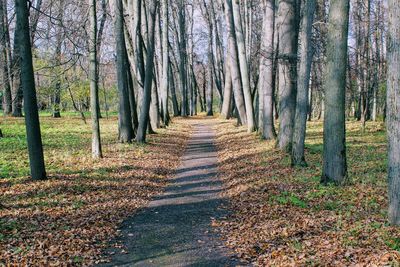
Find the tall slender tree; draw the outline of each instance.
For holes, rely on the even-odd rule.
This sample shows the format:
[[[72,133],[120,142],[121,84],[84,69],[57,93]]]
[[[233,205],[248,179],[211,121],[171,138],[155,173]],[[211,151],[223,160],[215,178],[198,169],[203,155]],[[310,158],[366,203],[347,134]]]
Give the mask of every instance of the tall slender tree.
[[[259,95],[259,103],[260,131],[263,138],[267,140],[271,140],[276,138],[276,133],[274,125],[274,118],[273,113],[274,99],[275,75],[274,73],[276,69],[275,66],[276,62],[275,57],[275,15],[275,4],[274,0],[267,0],[266,2],[263,23],[263,28],[261,48],[262,56],[261,55],[260,70]]]
[[[90,29],[89,33],[90,37],[89,44],[89,54],[90,64],[89,68],[90,88],[91,105],[92,127],[92,154],[93,158],[101,158],[102,156],[101,140],[100,136],[99,109],[98,107],[99,103],[98,68],[98,62],[97,49],[98,45],[97,38],[97,15],[96,0],[89,0],[89,7],[90,13],[89,17],[90,21]]]
[[[388,70],[387,85],[387,115],[388,147],[388,170],[389,192],[389,220],[392,225],[400,225],[400,112],[400,54],[400,19],[399,15],[400,9],[400,3],[396,0],[389,0],[388,3],[389,20],[388,31],[387,48],[388,52],[387,57]]]
[[[25,119],[26,125],[27,139],[29,155],[31,175],[33,180],[42,180],[46,179],[46,175],[40,126],[37,102],[34,73],[33,68],[30,33],[28,4],[26,0],[15,0],[15,7],[17,18],[17,28],[21,30],[19,34],[20,36],[18,43],[21,66],[21,86],[23,91]]]
[[[128,77],[127,74],[128,69],[127,62],[127,56],[124,32],[124,17],[123,4],[122,0],[115,0],[115,29],[116,33],[115,35],[116,39],[117,69],[117,73],[119,96],[119,141],[123,143],[130,142],[133,140],[134,136],[129,99]]]
[[[22,106],[23,98],[23,93],[21,85],[21,80],[20,75],[21,77],[20,46],[20,42],[22,29],[19,29],[20,25],[17,23],[15,26],[13,46],[12,62],[11,69],[13,76],[12,97],[13,101],[12,102],[12,117],[23,117],[22,111],[23,105]]]
[[[253,102],[251,94],[250,83],[250,78],[246,53],[245,41],[243,33],[242,20],[240,10],[240,5],[239,0],[233,0],[233,13],[234,21],[236,32],[236,38],[238,51],[238,55],[241,77],[245,102],[246,111],[247,119],[247,124],[248,132],[254,132],[256,129],[254,113]]]
[[[147,49],[146,66],[144,86],[144,92],[142,102],[142,106],[139,121],[139,125],[136,140],[139,143],[146,143],[146,138],[147,131],[149,124],[149,116],[150,106],[152,95],[153,76],[154,70],[154,61],[155,39],[155,28],[156,10],[158,6],[158,1],[150,1],[148,8],[148,27],[149,31],[148,34]]]
[[[0,0],[0,75],[1,79],[0,82],[3,86],[4,90],[3,91],[3,109],[5,115],[10,115],[12,112],[12,101],[11,88],[10,77],[9,60],[7,50],[7,45],[8,25],[6,22],[5,16],[7,15],[6,8],[6,3],[4,0]]]
[[[233,11],[232,0],[225,0],[225,12],[226,20],[228,31],[228,39],[229,49],[226,57],[230,57],[230,61],[225,59],[225,62],[229,62],[231,71],[232,79],[232,83],[234,95],[235,104],[239,119],[242,124],[247,125],[247,118],[244,98],[243,93],[241,77],[239,63],[238,55],[238,51],[236,39],[235,25]]]
[[[330,4],[328,24],[327,43],[327,59],[326,74],[324,86],[325,98],[324,133],[323,166],[322,183],[332,183],[340,185],[346,183],[347,179],[346,143],[345,122],[345,100],[346,78],[348,46],[349,13],[350,5],[349,0],[332,0]]]
[[[58,7],[56,19],[57,23],[56,29],[56,47],[54,57],[54,65],[56,66],[61,66],[62,48],[63,43],[64,39],[63,28],[63,23],[65,0],[60,0],[55,3]],[[60,72],[59,67],[57,67],[55,75],[56,75],[54,92],[52,98],[52,102],[53,112],[52,114],[53,118],[61,118],[61,88],[62,84]]]
[[[162,118],[165,126],[169,125],[170,116],[169,118],[168,99],[169,73],[169,39],[168,41],[169,35],[169,23],[168,8],[169,10],[168,0],[162,0],[162,24],[163,22],[162,31],[162,77],[161,86],[160,90],[161,98]]]
[[[182,0],[178,0],[178,25],[179,39],[178,43],[179,49],[179,71],[180,81],[182,93],[182,100],[181,115],[185,117],[189,114],[188,97],[187,74],[186,68],[187,66],[187,58],[186,51],[187,53],[186,34],[186,1]]]
[[[306,164],[304,153],[306,131],[306,127],[309,101],[309,89],[311,68],[313,53],[313,48],[311,43],[312,33],[312,25],[313,23],[316,5],[316,0],[303,0],[302,19],[299,44],[300,42],[300,60],[298,72],[298,85],[296,107],[294,133],[293,132],[292,165],[300,165],[305,166]]]
[[[278,147],[282,150],[287,152],[291,151],[296,103],[296,88],[297,62],[298,40],[299,11],[298,0],[279,0],[278,18],[278,22],[279,58],[279,122]]]

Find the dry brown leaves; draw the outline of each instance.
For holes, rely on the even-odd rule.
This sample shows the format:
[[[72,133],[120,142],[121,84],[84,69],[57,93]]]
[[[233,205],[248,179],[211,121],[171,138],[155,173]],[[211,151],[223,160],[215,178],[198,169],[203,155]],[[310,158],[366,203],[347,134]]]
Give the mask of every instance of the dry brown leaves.
[[[221,176],[227,188],[225,195],[229,199],[232,215],[216,224],[226,239],[226,244],[237,252],[240,258],[257,266],[369,266],[396,265],[400,259],[400,254],[393,249],[400,236],[399,229],[390,228],[386,223],[385,209],[387,208],[385,170],[379,170],[378,182],[357,181],[353,184],[344,188],[324,187],[319,184],[321,153],[310,151],[314,143],[321,144],[321,127],[317,124],[309,134],[307,157],[310,167],[302,169],[291,168],[289,157],[275,148],[273,142],[262,141],[254,134],[248,134],[244,128],[234,126],[233,122],[225,122],[219,121],[217,125],[220,170]],[[365,179],[356,171],[369,169],[362,164],[374,164],[374,161],[369,162],[367,153],[384,153],[384,145],[373,143],[374,139],[368,141],[374,149],[362,151],[357,146],[357,141],[369,139],[355,134],[349,138],[350,148],[349,158],[354,172],[350,174]],[[365,153],[363,160],[358,159],[360,153]]]
[[[190,126],[178,121],[167,130],[161,130],[160,134],[149,136],[149,144],[144,146],[132,145],[123,145],[115,143],[105,145],[104,150],[105,159],[94,161],[89,158],[71,157],[76,165],[74,171],[61,175],[51,173],[50,180],[43,182],[35,182],[20,178],[16,183],[11,180],[0,180],[0,201],[3,206],[0,210],[0,265],[23,266],[58,266],[91,265],[102,261],[101,255],[103,250],[116,235],[118,226],[122,221],[140,208],[145,206],[151,197],[161,192],[167,183],[167,179],[175,170],[186,145],[187,139],[190,133]],[[87,150],[90,155],[90,142],[81,150]]]

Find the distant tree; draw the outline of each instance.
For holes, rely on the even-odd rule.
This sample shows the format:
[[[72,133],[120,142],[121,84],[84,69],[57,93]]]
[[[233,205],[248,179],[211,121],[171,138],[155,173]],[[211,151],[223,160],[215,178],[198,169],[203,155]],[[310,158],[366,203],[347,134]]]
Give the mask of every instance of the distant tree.
[[[8,51],[8,47],[9,45],[7,41],[8,32],[8,25],[5,18],[7,14],[6,0],[0,0],[0,78],[1,78],[0,82],[3,87],[3,110],[5,115],[10,115],[12,112],[12,97],[11,92],[10,73],[9,64],[10,59]]]
[[[23,91],[25,119],[26,125],[27,139],[29,155],[31,175],[33,180],[42,180],[46,179],[46,175],[40,127],[39,117],[37,105],[35,82],[33,69],[29,20],[28,4],[26,0],[15,0],[15,7],[17,18],[17,27],[20,31],[19,33],[20,37],[17,42],[19,48],[19,52],[21,65],[21,86]]]
[[[65,37],[63,33],[63,20],[64,14],[65,0],[60,0],[56,2],[57,6],[57,12],[56,19],[57,23],[56,28],[56,38],[55,45],[56,47],[54,57],[54,67],[55,65],[57,70],[58,67],[62,65],[61,61],[62,53],[62,47]],[[52,114],[53,118],[61,118],[61,88],[62,84],[60,71],[57,71],[55,79],[55,85],[54,92],[52,98],[52,108],[53,106]]]
[[[346,143],[345,130],[345,100],[346,76],[348,53],[349,8],[350,8],[349,0],[332,0],[330,4],[328,24],[327,45],[327,59],[326,74],[324,86],[325,98],[324,133],[323,169],[322,178],[323,184],[332,183],[340,185],[346,183],[347,179]]]
[[[387,46],[388,51],[387,58],[388,69],[387,88],[387,115],[388,147],[388,170],[389,192],[389,220],[392,225],[400,225],[400,112],[400,54],[400,3],[396,0],[388,0],[388,21],[389,19]]]

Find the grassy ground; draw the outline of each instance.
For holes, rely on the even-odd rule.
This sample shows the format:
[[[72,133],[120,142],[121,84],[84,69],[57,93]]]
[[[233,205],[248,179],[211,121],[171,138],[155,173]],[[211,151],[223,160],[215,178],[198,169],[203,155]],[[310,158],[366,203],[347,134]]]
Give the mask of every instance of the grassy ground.
[[[166,179],[176,168],[190,132],[190,127],[178,120],[167,130],[159,130],[159,134],[149,136],[149,143],[145,145],[128,144],[124,145],[116,143],[117,131],[117,118],[103,119],[101,123],[103,145],[105,158],[101,160],[91,160],[90,141],[91,135],[90,124],[85,125],[79,117],[73,114],[64,114],[63,119],[54,119],[42,113],[41,122],[46,164],[50,180],[42,182],[34,182],[27,179],[29,171],[23,119],[0,118],[0,126],[5,137],[0,140],[0,266],[9,264],[33,266],[64,265],[89,265],[99,261],[102,251],[106,245],[117,233],[118,224],[138,209],[144,206],[152,196],[159,193],[167,183]]]
[[[309,164],[308,168],[291,168],[290,157],[274,148],[274,143],[260,140],[258,136],[246,133],[243,127],[235,127],[233,122],[225,122],[219,121],[217,127],[221,176],[228,188],[226,195],[233,211],[233,215],[217,224],[226,238],[229,246],[235,249],[241,258],[260,266],[284,266],[293,265],[322,266],[367,265],[397,264],[400,260],[400,230],[390,227],[387,223],[386,138],[383,123],[369,123],[365,132],[361,132],[359,122],[349,122],[347,126],[348,161],[351,184],[344,187],[324,186],[320,184],[322,145],[322,122],[309,123],[306,150],[306,157]]]

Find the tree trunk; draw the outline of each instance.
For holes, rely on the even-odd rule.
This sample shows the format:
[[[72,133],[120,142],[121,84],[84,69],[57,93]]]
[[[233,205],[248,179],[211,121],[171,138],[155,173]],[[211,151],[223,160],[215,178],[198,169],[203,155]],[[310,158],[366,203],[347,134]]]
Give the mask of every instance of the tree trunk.
[[[162,56],[162,73],[160,89],[161,99],[162,115],[162,119],[165,126],[168,126],[169,122],[168,97],[169,73],[169,39],[168,41],[169,35],[168,33],[169,29],[168,6],[168,0],[162,0],[162,20],[163,24],[162,35],[162,49],[163,47]]]
[[[225,79],[224,95],[223,102],[221,112],[221,117],[224,119],[229,119],[232,115],[231,110],[232,112],[232,96],[233,92],[231,71],[231,57],[227,56],[226,61],[226,65],[225,72],[226,70]],[[228,47],[227,54],[228,56],[231,52],[230,50],[230,46],[228,43]]]
[[[117,63],[117,73],[119,96],[119,142],[124,143],[131,142],[134,136],[130,107],[128,87],[127,72],[128,67],[126,63],[127,54],[126,49],[124,31],[124,16],[122,0],[115,0],[115,27]]]
[[[187,66],[186,43],[186,24],[185,22],[186,18],[185,5],[186,1],[182,0],[178,0],[179,4],[178,17],[179,40],[178,44],[179,48],[179,68],[180,80],[182,91],[182,100],[181,115],[184,117],[189,114],[188,103],[188,96],[187,77],[186,64]]]
[[[21,65],[20,46],[19,44],[25,40],[20,40],[20,36],[23,29],[20,29],[18,24],[14,27],[16,27],[14,35],[14,44],[12,64],[12,72],[14,77],[13,82],[13,90],[12,115],[14,117],[23,117],[22,110],[23,93],[21,85]]]
[[[350,7],[349,0],[332,0],[331,2],[329,14],[327,44],[327,70],[324,87],[325,96],[324,127],[324,141],[323,164],[322,183],[334,183],[340,185],[347,182],[346,142],[345,129],[345,98],[347,59],[348,55],[348,45],[349,9]]]
[[[99,112],[99,103],[98,68],[97,45],[97,19],[96,4],[96,0],[89,0],[89,5],[90,13],[89,17],[90,21],[90,29],[89,33],[90,37],[89,44],[89,54],[90,64],[89,68],[90,86],[91,105],[92,127],[92,157],[96,159],[102,157],[102,153],[100,133]]]
[[[380,53],[379,36],[379,23],[375,21],[375,30],[374,34],[375,44],[375,57],[374,72],[374,76],[373,97],[372,118],[373,122],[377,120],[378,110],[378,95],[380,80],[379,74],[380,72],[380,57],[381,51]],[[379,16],[380,10],[380,4],[376,3],[376,11],[377,16]]]
[[[293,142],[292,153],[292,165],[297,166],[297,165],[306,166],[304,152],[306,132],[307,117],[309,105],[309,90],[311,69],[313,54],[313,49],[311,41],[312,35],[312,25],[313,23],[316,5],[316,0],[305,0],[304,3],[302,21],[302,25],[300,33],[300,61],[298,73],[298,87],[294,130],[292,142]]]
[[[278,146],[282,151],[291,152],[296,102],[296,93],[297,59],[299,18],[297,0],[280,0],[279,3],[278,26],[279,52],[279,115],[280,125],[278,137]]]
[[[215,75],[214,61],[213,48],[213,30],[212,23],[209,19],[209,37],[208,58],[208,66],[207,85],[206,98],[207,116],[213,116],[213,92],[214,86],[218,81],[217,82],[217,78]]]
[[[232,0],[225,0],[225,7],[226,19],[228,30],[228,35],[229,53],[227,53],[227,57],[230,57],[230,65],[231,69],[232,81],[234,96],[235,104],[239,118],[242,124],[247,124],[247,118],[244,99],[241,78],[239,63],[238,54],[238,50],[236,40],[235,26],[233,14]],[[225,61],[228,62],[228,60]]]
[[[160,128],[160,119],[159,106],[159,102],[157,90],[157,83],[155,78],[153,78],[153,84],[151,90],[151,94],[150,113],[150,121],[152,130],[156,131],[155,130]]]
[[[5,0],[0,0],[0,72],[1,82],[4,88],[3,93],[3,109],[5,115],[10,115],[12,112],[12,100],[11,87],[10,78],[9,59],[7,55],[7,44],[6,35],[8,35],[8,26],[6,23],[5,16],[7,12],[5,12],[6,4]]]
[[[134,52],[135,60],[133,65],[135,77],[134,78],[135,83],[135,87],[137,94],[137,111],[139,114],[141,110],[141,106],[143,95],[143,89],[145,76],[144,55],[143,51],[144,51],[143,45],[144,45],[142,33],[141,28],[142,30],[142,0],[135,0],[133,6],[133,13],[134,21],[132,25],[133,26],[132,33],[132,42],[134,46]]]
[[[17,17],[17,28],[21,30],[19,34],[20,36],[17,41],[21,59],[21,84],[25,101],[24,105],[27,139],[29,155],[31,175],[33,180],[42,180],[46,179],[46,175],[40,126],[36,95],[35,82],[33,68],[29,26],[29,14],[26,0],[16,0],[15,5]]]
[[[207,77],[208,77],[207,85],[206,98],[207,116],[213,116],[213,95],[214,81],[213,76],[212,57],[212,43],[211,38],[213,37],[210,37],[209,51],[208,56],[208,73]],[[210,31],[210,35],[212,34]]]
[[[274,74],[275,70],[274,66],[275,62],[274,58],[275,56],[274,50],[275,44],[275,35],[274,31],[275,23],[275,5],[274,0],[267,0],[265,8],[261,48],[261,52],[264,53],[261,57],[260,70],[259,93],[259,117],[260,115],[259,126],[262,137],[267,140],[271,140],[276,138],[276,133],[274,124],[273,107],[274,98],[275,76]]]
[[[233,11],[234,23],[236,31],[236,37],[238,52],[238,56],[243,89],[243,91],[245,102],[246,111],[247,119],[247,124],[248,132],[254,132],[256,129],[254,113],[252,97],[251,94],[248,65],[246,54],[245,42],[243,34],[242,23],[240,12],[240,7],[239,0],[233,0]]]
[[[127,67],[128,90],[130,107],[132,122],[132,126],[134,131],[134,135],[137,132],[138,124],[137,101],[136,100],[134,89],[134,81],[130,65],[129,59],[127,57],[126,61]]]
[[[171,92],[172,104],[173,108],[174,116],[175,117],[179,116],[180,112],[179,111],[179,106],[176,94],[176,90],[174,78],[173,72],[173,68],[171,62],[172,61],[169,61],[168,68],[169,81],[169,85]]]
[[[388,147],[388,171],[389,193],[389,220],[392,225],[400,225],[400,112],[399,114],[400,106],[400,27],[400,19],[399,15],[400,11],[400,3],[396,0],[388,0],[389,24],[388,28],[387,59],[388,68],[387,79],[387,115]]]
[[[56,48],[54,58],[54,65],[58,67],[56,67],[56,81],[55,88],[53,94],[52,99],[53,115],[52,113],[53,118],[61,118],[61,77],[59,69],[61,65],[61,52],[64,35],[63,37],[63,28],[57,25],[56,30]],[[64,4],[64,0],[61,0],[57,2],[58,6],[58,13],[56,18],[59,24],[63,24]]]
[[[146,66],[144,87],[144,91],[138,129],[137,136],[137,143],[146,143],[146,137],[147,129],[149,122],[149,114],[151,101],[152,89],[153,78],[154,66],[155,29],[155,23],[157,3],[156,4],[154,0],[149,3],[149,15],[148,13],[149,20],[148,24],[149,30],[148,34],[147,51]]]

